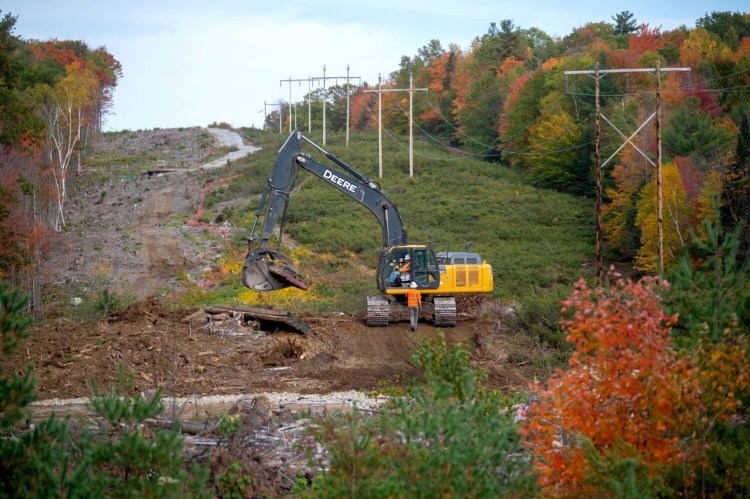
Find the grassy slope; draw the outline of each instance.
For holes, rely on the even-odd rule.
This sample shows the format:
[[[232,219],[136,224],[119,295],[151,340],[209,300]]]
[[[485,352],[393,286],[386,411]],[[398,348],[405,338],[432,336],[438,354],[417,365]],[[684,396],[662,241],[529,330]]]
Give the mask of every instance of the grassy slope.
[[[502,166],[450,153],[433,143],[415,140],[415,178],[409,178],[407,139],[401,137],[399,145],[385,134],[383,149],[384,177],[378,180],[378,145],[376,132],[353,133],[347,150],[342,134],[329,134],[326,149],[363,174],[376,180],[400,211],[411,242],[435,241],[436,249],[462,249],[467,240],[473,241],[472,247],[493,265],[495,277],[495,295],[502,301],[514,304],[526,325],[547,337],[558,321],[559,301],[570,293],[572,283],[579,277],[590,277],[594,233],[591,201],[531,187],[521,175]],[[380,225],[369,211],[307,172],[302,171],[298,178],[299,189],[290,203],[285,233],[310,251],[296,253],[301,273],[311,277],[316,284],[311,291],[319,300],[306,296],[304,300],[308,309],[353,311],[362,308],[364,296],[377,293],[374,283],[374,269],[382,242]],[[215,201],[240,200],[229,216],[234,226],[251,227],[260,192],[275,161],[276,152],[287,135],[249,131],[248,138],[264,147],[261,152],[232,167],[244,175],[215,197]],[[323,163],[329,160],[309,146],[306,151]],[[245,232],[234,238],[237,245],[242,248]],[[313,131],[311,139],[322,146],[322,138]],[[236,283],[228,283],[236,291]]]

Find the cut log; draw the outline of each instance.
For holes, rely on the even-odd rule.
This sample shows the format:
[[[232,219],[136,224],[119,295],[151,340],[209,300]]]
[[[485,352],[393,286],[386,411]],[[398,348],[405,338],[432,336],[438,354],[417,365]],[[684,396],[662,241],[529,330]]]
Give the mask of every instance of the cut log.
[[[216,306],[207,307],[203,310],[210,314],[221,314],[231,312],[244,315],[244,320],[256,319],[286,324],[303,334],[309,332],[309,326],[304,322],[289,311],[255,307],[222,306],[218,305]]]

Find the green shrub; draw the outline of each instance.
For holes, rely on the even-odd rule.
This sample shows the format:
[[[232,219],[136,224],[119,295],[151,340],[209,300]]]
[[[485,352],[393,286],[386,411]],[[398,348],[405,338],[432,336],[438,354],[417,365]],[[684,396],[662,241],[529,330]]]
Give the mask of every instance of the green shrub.
[[[449,345],[441,333],[437,340],[426,340],[411,359],[424,369],[424,381],[413,385],[404,396],[396,396],[379,417],[368,417],[353,413],[338,421],[329,419],[322,424],[317,436],[327,447],[330,457],[330,466],[314,478],[309,488],[299,494],[320,497],[481,497],[526,496],[535,493],[535,478],[530,472],[530,461],[522,451],[519,432],[512,420],[507,405],[498,394],[481,389],[482,373],[471,369],[468,353],[460,344]]]
[[[121,367],[121,388],[112,387],[107,394],[94,393],[89,405],[100,419],[96,432],[73,424],[69,418],[59,419],[54,415],[25,430],[24,425],[29,416],[28,405],[36,399],[35,380],[30,366],[24,375],[1,373],[0,384],[0,497],[84,497],[107,496],[130,497],[206,497],[204,486],[208,470],[195,467],[188,473],[182,451],[184,446],[179,427],[169,431],[144,429],[145,421],[164,412],[159,394],[150,400],[125,395],[132,390],[132,380],[126,380]],[[0,328],[4,355],[9,355],[17,348],[18,342],[26,337],[30,320],[22,315],[27,299],[5,282],[0,282]]]

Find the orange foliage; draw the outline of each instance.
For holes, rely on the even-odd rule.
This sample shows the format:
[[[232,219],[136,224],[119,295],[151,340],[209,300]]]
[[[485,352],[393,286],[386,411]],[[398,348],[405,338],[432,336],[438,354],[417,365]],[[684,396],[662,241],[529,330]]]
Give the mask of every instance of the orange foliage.
[[[563,312],[572,318],[560,321],[575,349],[566,371],[558,370],[549,378],[546,389],[538,383],[532,387],[538,401],[530,407],[522,431],[527,444],[534,454],[534,464],[544,496],[585,497],[602,496],[601,485],[612,477],[599,475],[602,462],[614,463],[625,458],[634,458],[648,477],[656,478],[672,465],[693,471],[706,464],[706,456],[712,445],[711,433],[722,425],[732,424],[742,411],[742,402],[750,391],[750,372],[747,368],[748,344],[738,332],[729,328],[717,343],[701,341],[691,351],[680,353],[673,349],[670,334],[678,316],[665,314],[657,288],[668,289],[668,283],[654,278],[645,278],[638,282],[619,280],[611,287],[592,290],[581,279],[570,298],[563,302]],[[682,476],[687,488],[698,478],[691,471]]]
[[[604,233],[610,245],[615,249],[620,248],[624,243],[629,229],[629,212],[642,186],[649,180],[651,172],[651,166],[634,147],[625,147],[620,154],[620,162],[616,164],[612,171],[612,176],[615,186],[606,188],[606,193],[611,202],[603,206],[604,214]],[[649,145],[643,137],[635,137],[634,141],[642,151],[649,151]]]
[[[71,48],[62,46],[57,40],[51,40],[39,44],[31,45],[31,50],[34,57],[39,60],[49,59],[63,67],[67,66],[75,61],[80,60]]]
[[[512,82],[508,86],[508,94],[503,104],[503,116],[507,116],[510,108],[517,103],[527,82],[531,79],[533,73],[527,72]],[[508,126],[510,125],[506,119],[500,120],[499,131],[501,136],[505,134]]]
[[[665,46],[666,41],[661,35],[660,28],[656,28],[650,29],[648,24],[646,23],[642,25],[639,33],[631,35],[629,39],[629,51],[635,53],[638,57],[648,52],[656,52]]]
[[[439,95],[449,89],[450,81],[450,75],[448,70],[448,66],[451,59],[455,54],[451,52],[445,52],[431,61],[429,66],[426,68],[430,81],[428,88],[433,91],[438,93]]]
[[[715,61],[719,54],[719,45],[705,29],[701,28],[695,28],[689,35],[680,48],[680,58],[683,63],[696,70],[698,66],[703,60]]]
[[[591,497],[595,491],[587,480],[587,473],[593,472],[584,448],[587,441],[602,459],[636,456],[651,474],[657,474],[664,466],[679,462],[683,455],[678,438],[674,414],[680,403],[680,381],[675,374],[684,371],[678,368],[679,360],[671,353],[669,332],[677,316],[666,316],[654,287],[667,284],[649,277],[637,283],[620,280],[609,289],[590,290],[582,279],[578,282],[570,299],[564,302],[563,312],[572,311],[572,319],[562,321],[569,342],[576,346],[567,371],[558,371],[548,380],[547,387],[534,386],[539,401],[529,409],[530,418],[524,429],[525,438],[535,455],[535,467],[539,474],[539,483],[546,495]]]
[[[738,58],[745,57],[750,60],[750,35],[742,38],[740,46],[737,51]]]
[[[499,73],[504,74],[508,73],[516,68],[524,68],[524,62],[520,60],[513,56],[510,56],[503,61],[499,68]]]
[[[456,96],[454,100],[455,111],[458,112],[466,108],[469,94],[472,85],[479,77],[480,72],[476,59],[471,52],[466,57],[459,59],[456,64],[455,74],[453,80],[453,84],[456,92]]]

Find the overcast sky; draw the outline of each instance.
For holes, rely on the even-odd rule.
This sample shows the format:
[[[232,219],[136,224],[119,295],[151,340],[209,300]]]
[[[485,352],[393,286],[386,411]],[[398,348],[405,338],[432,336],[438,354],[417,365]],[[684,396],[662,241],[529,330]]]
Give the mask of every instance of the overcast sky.
[[[322,77],[324,64],[327,76],[346,76],[349,64],[350,75],[372,84],[397,69],[402,55],[412,56],[432,39],[439,39],[444,48],[453,43],[465,49],[493,23],[509,18],[520,28],[538,27],[554,37],[562,37],[588,22],[612,22],[612,16],[626,10],[633,13],[635,21],[668,30],[683,25],[693,28],[697,19],[713,11],[750,12],[748,1],[730,0],[639,0],[603,2],[496,0],[327,0],[319,1],[289,0],[4,0],[0,6],[3,15],[9,12],[18,17],[14,34],[24,39],[81,39],[93,49],[103,45],[122,63],[124,75],[115,92],[114,114],[108,117],[105,130],[165,128],[184,126],[204,126],[214,121],[224,121],[236,126],[262,126],[265,102],[289,101],[290,85],[279,80]],[[309,86],[307,81],[291,83],[291,101],[301,101]]]

